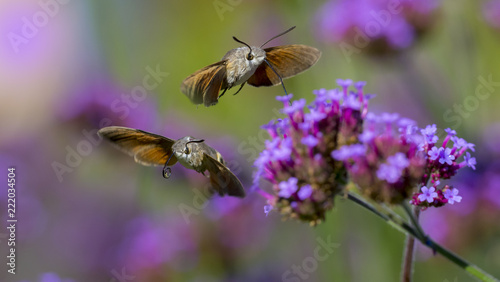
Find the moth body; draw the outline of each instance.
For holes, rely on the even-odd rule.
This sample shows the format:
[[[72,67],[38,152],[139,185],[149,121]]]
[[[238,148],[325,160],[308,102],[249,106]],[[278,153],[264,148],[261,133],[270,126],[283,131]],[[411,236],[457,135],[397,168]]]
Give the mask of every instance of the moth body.
[[[264,61],[266,54],[264,50],[258,47],[252,46],[251,53],[248,47],[244,46],[230,50],[226,54],[221,60],[226,61],[226,78],[228,89],[237,85],[239,85],[245,82],[254,74],[257,69]],[[247,56],[250,54],[252,59]]]

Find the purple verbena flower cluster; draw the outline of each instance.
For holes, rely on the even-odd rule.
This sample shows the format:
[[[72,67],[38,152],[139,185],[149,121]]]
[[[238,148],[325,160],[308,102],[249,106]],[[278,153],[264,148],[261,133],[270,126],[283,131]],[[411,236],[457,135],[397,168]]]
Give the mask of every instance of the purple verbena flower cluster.
[[[449,128],[445,130],[447,134],[441,145],[436,144],[440,138],[436,135],[437,129],[435,124],[419,129],[413,121],[395,114],[384,113],[378,116],[368,112],[365,122],[365,129],[359,137],[360,144],[345,146],[331,153],[335,159],[344,161],[351,180],[356,183],[365,195],[377,201],[393,204],[397,204],[408,198],[413,197],[412,204],[424,207],[433,206],[437,207],[449,203],[460,202],[460,199],[451,197],[458,195],[458,189],[446,186],[438,188],[440,181],[454,176],[460,168],[467,166],[475,168],[476,160],[470,156],[469,149],[474,151],[474,144],[468,143],[462,138],[458,138],[455,131]],[[465,154],[463,162],[456,161]],[[416,187],[421,187],[420,192],[414,192]],[[447,147],[451,140],[453,144],[452,148]],[[432,184],[430,188],[426,187],[427,183]],[[449,191],[454,192],[452,196]]]
[[[464,139],[456,136],[456,131],[449,128],[445,130],[447,134],[440,147],[436,144],[439,139],[436,134],[437,130],[434,123],[419,131],[424,137],[424,142],[419,145],[421,151],[426,154],[426,169],[422,181],[422,186],[419,192],[414,193],[410,203],[417,206],[426,207],[432,206],[437,207],[441,206],[447,203],[452,204],[461,201],[462,197],[458,195],[458,189],[446,185],[440,189],[438,187],[441,181],[450,178],[456,174],[458,170],[466,166],[475,169],[476,159],[469,154],[468,150],[475,152],[475,145],[468,142]],[[459,163],[458,159],[463,156],[463,160]],[[451,148],[446,146],[452,141]],[[426,183],[430,183],[431,187],[426,187]]]
[[[265,207],[266,214],[272,209],[276,209],[286,217],[296,218],[309,222],[312,226],[324,220],[325,212],[333,207],[333,197],[341,191],[347,181],[345,170],[341,162],[332,158],[331,152],[343,145],[357,142],[357,137],[362,129],[362,120],[367,111],[367,97],[362,90],[364,82],[355,83],[356,92],[349,92],[348,88],[353,82],[349,80],[344,81],[339,80],[342,90],[335,89],[331,90],[322,89],[313,92],[317,96],[314,102],[306,108],[306,101],[302,99],[289,103],[292,95],[276,98],[284,103],[282,112],[288,116],[283,119],[271,122],[263,127],[268,131],[272,139],[266,141],[266,147],[254,163],[257,168],[254,187],[258,187],[259,178],[264,178],[273,184],[274,191],[272,195],[258,189],[268,200],[269,206]]]
[[[460,168],[467,166],[475,169],[476,161],[467,150],[474,151],[474,145],[456,136],[455,130],[445,129],[447,135],[439,145],[436,125],[429,125],[423,129],[416,127],[416,122],[393,113],[384,113],[376,115],[368,111],[368,100],[373,96],[363,94],[364,82],[354,83],[355,92],[348,89],[353,85],[352,80],[337,80],[342,89],[327,90],[323,89],[314,91],[316,98],[312,104],[306,107],[306,101],[302,99],[290,102],[292,95],[276,98],[284,103],[282,111],[288,117],[274,121],[262,127],[269,132],[271,139],[266,141],[266,147],[254,163],[257,168],[254,180],[254,186],[268,201],[265,211],[277,210],[286,218],[295,218],[309,222],[312,226],[324,220],[325,212],[333,207],[333,198],[343,190],[348,181],[355,183],[364,195],[376,201],[392,204],[399,204],[411,198],[410,203],[425,208],[432,206],[436,207],[461,201],[462,197],[458,195],[458,189],[447,185],[440,188],[440,182],[454,176]],[[259,188],[259,181],[262,177],[273,184],[273,193],[268,193]]]
[[[421,186],[420,192],[414,193],[410,202],[411,204],[422,207],[424,210],[428,207],[439,207],[444,205],[447,203],[452,204],[461,202],[462,196],[458,196],[459,190],[448,185],[446,185],[441,189],[437,190],[436,185],[429,188],[425,186]]]

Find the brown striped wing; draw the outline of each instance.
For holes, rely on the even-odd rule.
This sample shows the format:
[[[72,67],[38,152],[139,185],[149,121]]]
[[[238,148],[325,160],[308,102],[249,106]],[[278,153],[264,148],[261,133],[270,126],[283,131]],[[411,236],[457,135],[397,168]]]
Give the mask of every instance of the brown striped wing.
[[[294,76],[306,70],[315,64],[319,59],[322,53],[318,49],[309,46],[295,44],[297,45],[287,45],[272,47],[264,49],[266,52],[266,59],[273,67],[283,79]],[[264,86],[272,86],[280,84],[280,81],[278,77],[270,67],[264,61],[257,69],[253,75],[248,79],[247,83],[255,87]]]
[[[172,147],[175,141],[171,139],[158,135],[140,130],[125,127],[111,126],[99,130],[99,135],[111,142],[118,149],[134,157],[134,159],[137,163],[148,166],[155,165],[164,165],[168,158],[173,154]],[[178,161],[174,155],[168,163],[169,166],[174,164]]]
[[[181,91],[195,104],[203,104],[207,107],[217,103],[219,93],[221,89],[227,87],[225,78],[226,74],[226,61],[220,61],[197,71],[184,80],[181,85]]]
[[[238,178],[223,164],[211,156],[205,153],[204,156],[203,163],[206,169],[209,171],[211,184],[216,191],[222,196],[226,194],[230,196],[241,197],[241,198],[245,197],[245,192],[243,186]],[[217,158],[221,159],[219,153]]]

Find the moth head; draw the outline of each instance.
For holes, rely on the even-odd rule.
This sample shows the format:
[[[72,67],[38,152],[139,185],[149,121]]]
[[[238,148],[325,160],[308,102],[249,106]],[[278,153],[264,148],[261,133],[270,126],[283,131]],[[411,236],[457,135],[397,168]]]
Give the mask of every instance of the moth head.
[[[252,64],[256,64],[260,65],[264,60],[266,58],[266,54],[264,50],[260,48],[256,47],[252,47],[252,52],[247,55],[247,61]]]
[[[188,146],[188,144],[193,143],[200,143],[205,141],[202,139],[197,139],[193,137],[189,136],[188,136],[184,138],[183,139],[184,146],[183,149],[183,153],[187,155],[191,153],[191,149]]]
[[[240,40],[233,36],[233,39],[237,42],[242,44],[248,47],[249,51],[246,55],[245,57],[248,62],[252,64],[260,64],[265,58],[265,52],[263,49],[256,47],[252,47],[246,43]]]

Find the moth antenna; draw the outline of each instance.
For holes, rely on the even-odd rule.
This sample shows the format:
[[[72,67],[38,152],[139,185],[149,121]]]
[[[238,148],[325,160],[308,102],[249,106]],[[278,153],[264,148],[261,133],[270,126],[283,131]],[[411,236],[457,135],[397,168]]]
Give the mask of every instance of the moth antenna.
[[[285,31],[273,37],[260,46],[260,48],[261,48],[268,43],[273,40],[287,33],[296,28],[296,26],[294,26]]]
[[[206,141],[203,139],[194,139],[196,140],[191,140],[187,142],[186,141],[186,145],[190,143],[200,143]]]
[[[162,176],[166,179],[168,179],[170,177],[171,173],[171,168],[167,166],[171,158],[172,158],[174,154],[172,151],[172,153],[167,160],[165,164],[162,172],[163,172]]]
[[[186,152],[188,150],[187,145],[190,143],[199,143],[204,142],[204,139],[196,139],[198,140],[193,140],[186,142],[185,147]]]
[[[264,61],[273,71],[278,77],[281,83],[284,90],[286,96],[288,96],[288,94],[285,87],[284,83],[281,77],[278,73],[274,68],[271,63],[269,63],[267,59],[264,59]],[[289,103],[291,104],[290,100]]]
[[[241,41],[234,36],[233,35],[233,39],[237,42],[242,44],[248,47],[250,51],[248,54],[249,55],[251,54],[252,50],[250,46],[246,43],[242,41]]]

